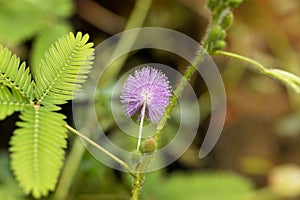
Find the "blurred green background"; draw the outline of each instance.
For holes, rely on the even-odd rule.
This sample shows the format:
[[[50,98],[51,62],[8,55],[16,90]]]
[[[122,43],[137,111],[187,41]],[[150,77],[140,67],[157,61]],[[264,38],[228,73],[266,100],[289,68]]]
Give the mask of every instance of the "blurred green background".
[[[226,88],[228,104],[225,127],[217,144],[211,153],[201,161],[197,156],[209,122],[209,101],[205,85],[200,76],[195,76],[191,81],[198,96],[202,116],[198,135],[192,145],[181,158],[163,170],[148,174],[143,191],[143,199],[148,200],[153,199],[224,200],[263,199],[300,199],[300,97],[277,82],[252,71],[246,63],[222,57],[215,57],[214,59],[222,74]],[[81,31],[89,34],[96,45],[110,36],[129,28],[152,26],[170,28],[184,33],[200,42],[208,25],[210,14],[205,8],[205,0],[153,0],[149,8],[142,3],[138,6],[135,0],[73,0],[0,0],[0,42],[18,55],[31,66],[35,66],[48,48],[57,38],[71,31]],[[243,4],[234,11],[234,22],[227,32],[227,50],[251,57],[270,67],[281,68],[300,75],[300,0],[245,0]],[[90,155],[71,134],[66,156],[67,161],[59,183],[58,190],[45,199],[59,198],[82,200],[102,200],[129,199],[130,194],[131,180],[125,173],[115,171],[101,164]],[[99,86],[99,92],[96,98],[99,119],[108,136],[113,138],[120,133],[111,116],[109,95],[114,82],[122,73],[139,64],[158,62],[171,66],[183,74],[187,63],[173,55],[169,55],[165,52],[145,50],[129,56],[119,63],[120,69],[109,75],[109,79]],[[9,139],[15,127],[15,122],[19,117],[15,114],[0,122],[1,137],[0,142],[0,199],[31,199],[23,194],[10,171],[8,158]],[[62,112],[68,116],[68,123],[72,125],[72,108],[70,103],[63,107]],[[136,142],[129,138],[119,145],[132,146]],[[145,14],[145,20],[139,20],[139,16]]]

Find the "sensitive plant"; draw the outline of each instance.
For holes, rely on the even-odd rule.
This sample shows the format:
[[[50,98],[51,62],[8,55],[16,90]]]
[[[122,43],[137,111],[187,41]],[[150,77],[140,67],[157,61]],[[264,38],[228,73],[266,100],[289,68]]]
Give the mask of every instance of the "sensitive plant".
[[[158,70],[150,67],[146,67],[136,71],[134,76],[130,75],[127,80],[122,90],[121,101],[124,107],[124,114],[128,117],[132,117],[136,114],[138,115],[138,119],[140,126],[139,130],[138,139],[137,149],[138,151],[141,143],[142,134],[142,130],[145,117],[150,120],[151,123],[155,123],[159,121],[162,116],[163,116],[165,109],[169,102],[169,98],[171,95],[170,87],[167,78],[165,74]]]
[[[54,190],[62,166],[67,137],[66,132],[68,130],[81,137],[108,155],[126,169],[133,178],[132,199],[140,199],[141,192],[146,175],[145,171],[137,168],[132,169],[126,163],[74,129],[64,121],[65,116],[57,112],[61,105],[74,98],[74,94],[80,89],[80,84],[84,82],[89,70],[92,65],[93,55],[92,43],[88,43],[88,36],[80,33],[75,35],[71,34],[58,40],[48,51],[41,61],[37,71],[33,76],[25,63],[20,64],[20,60],[7,49],[1,46],[0,51],[0,116],[2,120],[14,112],[21,112],[20,117],[21,121],[17,123],[18,127],[15,131],[10,143],[11,165],[16,178],[26,194],[32,193],[35,198],[39,198]],[[184,80],[189,80],[195,71],[195,66],[191,65],[187,69],[183,79],[179,83],[172,93],[168,85],[167,79],[163,73],[153,68],[145,68],[129,77],[123,88],[121,99],[124,106],[124,113],[128,118],[137,113],[140,126],[137,152],[142,153],[155,153],[163,129],[186,83]],[[232,9],[236,8],[242,1],[238,0],[207,0],[207,7],[212,13],[211,22],[202,44],[206,51],[211,55],[222,55],[240,59],[253,65],[262,73],[280,81],[295,91],[300,93],[300,78],[293,74],[279,69],[270,69],[251,59],[231,52],[221,51],[225,47],[226,30],[232,22],[233,18]],[[141,141],[141,134],[145,117],[153,123],[160,122],[153,137]],[[140,159],[141,166],[146,169],[150,162],[146,160]],[[203,55],[199,55],[195,60],[195,64],[201,61]],[[132,81],[140,83],[132,85]],[[162,94],[157,98],[158,93]],[[152,83],[161,83],[157,85]],[[152,80],[160,80],[156,82]]]
[[[39,69],[33,78],[29,69],[24,62],[20,65],[20,59],[6,48],[0,47],[0,84],[1,88],[0,93],[1,106],[0,117],[3,119],[15,112],[21,112],[20,117],[21,121],[16,124],[19,128],[15,130],[10,142],[10,148],[11,166],[18,182],[26,194],[32,193],[35,198],[48,195],[49,191],[53,191],[56,185],[58,176],[63,163],[64,155],[64,149],[67,145],[66,138],[67,138],[65,116],[57,112],[62,108],[58,107],[74,97],[74,93],[80,89],[80,83],[84,82],[87,74],[92,65],[93,53],[92,43],[87,43],[88,39],[88,35],[83,35],[77,32],[76,36],[71,33],[65,37],[61,38],[53,45],[50,48],[41,61]]]

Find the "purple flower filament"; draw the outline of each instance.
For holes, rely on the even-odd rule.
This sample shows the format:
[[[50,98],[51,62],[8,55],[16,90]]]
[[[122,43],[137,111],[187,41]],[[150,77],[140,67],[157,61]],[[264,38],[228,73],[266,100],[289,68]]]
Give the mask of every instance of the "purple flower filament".
[[[167,78],[164,73],[157,69],[149,67],[145,67],[140,70],[136,70],[134,76],[130,75],[126,81],[122,90],[121,98],[121,102],[124,108],[124,113],[127,117],[131,117],[139,112],[140,127],[137,148],[139,148],[142,134],[142,129],[145,116],[151,123],[155,123],[159,121],[163,115],[166,107],[168,105],[171,94],[169,83]]]

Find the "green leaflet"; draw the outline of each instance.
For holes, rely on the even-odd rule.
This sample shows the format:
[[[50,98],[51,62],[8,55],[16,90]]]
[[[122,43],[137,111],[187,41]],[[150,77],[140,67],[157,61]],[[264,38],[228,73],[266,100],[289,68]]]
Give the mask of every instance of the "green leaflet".
[[[34,84],[32,81],[31,75],[29,71],[29,68],[26,68],[26,65],[24,61],[20,66],[20,60],[17,56],[12,54],[7,48],[3,48],[2,44],[1,46],[0,44],[0,82],[16,91],[18,91],[23,97],[28,99],[29,100],[33,99],[33,94]]]
[[[19,92],[13,89],[10,91],[5,85],[1,84],[0,85],[0,120],[2,120],[16,111],[21,111],[26,107],[31,106],[31,105],[27,99],[22,96]]]
[[[4,41],[9,44],[16,44],[20,43],[37,36],[41,32],[47,31],[48,26],[54,27],[61,22],[64,22],[66,18],[71,16],[74,11],[73,4],[71,0],[51,0],[35,1],[13,0],[0,0],[0,41]],[[51,33],[51,29],[49,32]]]
[[[87,77],[86,75],[93,64],[92,60],[94,51],[92,43],[87,43],[89,36],[79,33],[75,36],[71,33],[64,37],[60,38],[47,52],[41,61],[40,66],[36,74],[35,79],[32,78],[29,68],[23,62],[20,66],[20,60],[17,56],[12,54],[9,50],[0,45],[0,121],[16,111],[21,111],[20,119],[23,121],[17,122],[18,129],[15,130],[10,142],[11,162],[12,169],[20,185],[27,195],[32,193],[33,197],[38,198],[48,195],[49,192],[54,190],[59,174],[61,168],[63,164],[64,152],[63,148],[66,148],[66,130],[65,115],[53,111],[60,110],[59,106],[69,100],[73,99],[74,93],[80,89],[80,83],[84,82]]]
[[[35,77],[36,81],[36,98],[38,104],[49,105],[58,105],[66,103],[67,100],[73,99],[74,93],[80,89],[80,84],[86,79],[86,75],[91,67],[94,53],[93,48],[92,50],[93,43],[87,43],[89,38],[87,34],[83,36],[80,32],[75,37],[71,32],[66,38],[61,38],[56,42],[54,46],[51,46],[49,50],[45,55],[44,59],[42,59],[40,67]]]
[[[34,77],[40,66],[40,62],[43,57],[45,53],[49,48],[51,44],[52,44],[59,38],[69,33],[72,29],[69,24],[66,23],[62,21],[63,22],[57,22],[54,26],[53,24],[46,26],[45,24],[44,30],[40,32],[33,42],[33,44],[31,52],[30,61],[29,59],[31,73]]]
[[[35,198],[39,198],[48,194],[48,192],[54,190],[60,170],[63,164],[64,152],[63,148],[66,148],[66,140],[67,136],[65,126],[64,115],[51,111],[44,107],[35,106],[35,107],[26,108],[22,113],[20,117],[23,121],[16,123],[20,128],[16,129],[10,142],[11,164],[13,171],[26,194],[32,193]]]

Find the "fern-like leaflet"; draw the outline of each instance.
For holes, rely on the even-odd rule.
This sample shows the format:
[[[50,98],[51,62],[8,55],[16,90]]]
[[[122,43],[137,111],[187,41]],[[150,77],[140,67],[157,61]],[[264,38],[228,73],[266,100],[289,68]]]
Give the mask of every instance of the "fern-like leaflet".
[[[36,79],[36,94],[37,102],[44,105],[57,105],[66,103],[66,100],[70,100],[73,99],[74,92],[78,91],[80,87],[79,83],[82,83],[86,78],[85,74],[88,73],[92,63],[93,55],[92,43],[86,44],[88,37],[86,34],[83,38],[79,33],[75,38],[73,34],[70,34],[68,37],[59,39],[49,50],[45,55],[45,58],[41,61],[41,65],[40,70],[37,74]]]
[[[35,198],[39,198],[48,194],[48,192],[54,190],[60,170],[63,164],[64,152],[62,148],[66,148],[66,131],[64,128],[65,122],[64,120],[65,116],[61,114],[52,111],[45,107],[40,107],[36,106],[25,109],[20,116],[23,121],[16,123],[20,128],[15,130],[10,142],[11,148],[10,147],[11,155],[11,166],[21,186],[27,194],[31,192]]]
[[[33,98],[34,83],[32,80],[29,68],[26,68],[26,65],[24,61],[20,66],[20,60],[16,55],[12,55],[10,51],[6,48],[5,47],[4,49],[2,45],[0,45],[0,82],[9,87],[13,90],[17,91],[25,98],[26,98],[31,101]]]
[[[66,103],[66,101],[74,98],[74,94],[80,89],[80,83],[84,82],[93,63],[94,52],[92,43],[87,43],[89,37],[79,32],[76,36],[71,33],[65,37],[61,38],[53,45],[50,48],[41,61],[39,70],[33,80],[31,76],[29,68],[26,67],[25,63],[20,64],[20,59],[8,50],[0,45],[0,121],[17,110],[21,112],[20,119],[23,121],[17,122],[18,129],[15,130],[10,142],[11,162],[12,168],[16,177],[26,194],[32,193],[33,197],[38,198],[45,196],[50,192],[54,190],[60,170],[63,164],[64,152],[63,148],[66,148],[66,124],[64,120],[65,116],[55,112],[60,109],[59,105]]]
[[[21,111],[26,107],[32,106],[31,105],[28,100],[29,99],[24,98],[17,90],[13,89],[10,90],[6,85],[2,84],[0,84],[0,120],[2,120],[4,119],[8,116],[17,111]]]

